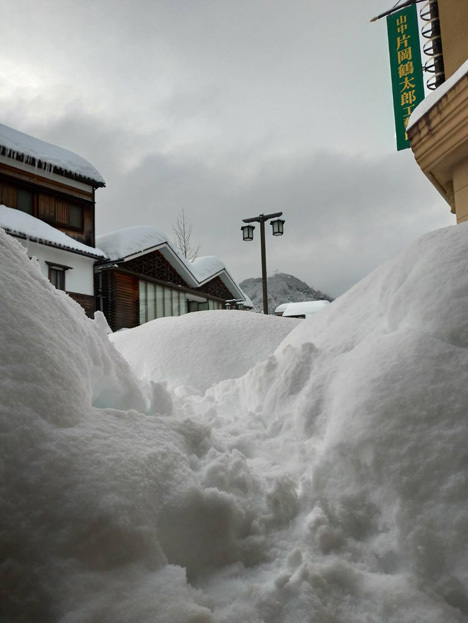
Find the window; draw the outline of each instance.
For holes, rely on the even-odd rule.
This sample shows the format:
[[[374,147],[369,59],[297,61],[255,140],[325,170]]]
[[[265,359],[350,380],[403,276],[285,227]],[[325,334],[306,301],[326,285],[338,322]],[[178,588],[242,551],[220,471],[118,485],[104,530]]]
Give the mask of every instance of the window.
[[[69,226],[79,229],[83,229],[83,210],[80,206],[70,205],[69,208]]]
[[[150,321],[157,318],[182,315],[187,313],[187,301],[185,293],[178,290],[171,289],[141,280],[139,282],[139,318],[140,324]]]
[[[33,199],[34,197],[32,192],[27,190],[18,189],[17,194],[17,205],[18,209],[28,214],[33,215]]]
[[[71,267],[61,265],[49,262],[46,262],[49,268],[49,279],[52,284],[59,290],[65,290],[65,274]]]
[[[172,306],[171,295],[172,291],[168,288],[164,288],[164,316],[168,317],[173,315],[172,312]]]
[[[209,309],[209,305],[208,301],[201,302],[197,301],[190,300],[188,303],[188,311],[190,312],[194,312],[207,310]]]
[[[42,192],[36,193],[6,182],[0,181],[0,204],[20,210],[31,215],[36,216],[40,219],[53,224],[57,224],[68,228],[82,231],[84,227],[84,208],[78,205],[71,204],[66,199],[61,199]]]
[[[180,316],[190,312],[205,310],[223,309],[224,305],[220,302],[202,298],[197,296],[189,295],[182,291],[157,285],[143,280],[139,280],[139,323],[143,324],[154,319],[158,318],[174,316]],[[188,300],[186,296],[196,298],[199,300]]]
[[[65,269],[56,267],[49,267],[49,278],[51,282],[57,289],[61,290],[65,290]]]

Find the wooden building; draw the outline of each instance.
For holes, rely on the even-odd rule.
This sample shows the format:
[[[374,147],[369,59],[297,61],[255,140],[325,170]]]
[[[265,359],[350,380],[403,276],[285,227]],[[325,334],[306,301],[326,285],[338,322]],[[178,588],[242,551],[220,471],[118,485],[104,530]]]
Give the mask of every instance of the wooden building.
[[[32,137],[0,124],[0,226],[26,246],[29,256],[37,259],[41,271],[57,288],[65,291],[82,306],[91,318],[97,309],[103,311],[112,329],[130,328],[159,317],[178,315],[205,309],[220,309],[229,305],[233,307],[251,307],[251,302],[241,291],[221,261],[213,257],[199,258],[191,263],[181,257],[164,234],[153,227],[138,227],[122,230],[101,236],[95,240],[95,190],[106,185],[98,171],[88,162],[74,153]]]
[[[425,175],[446,201],[458,223],[468,221],[468,2],[464,0],[431,0],[430,6],[433,17],[432,21],[433,27],[440,40],[445,81],[416,108],[411,117],[407,132],[416,161]]]
[[[227,302],[237,307],[251,307],[251,303],[235,282],[221,261],[214,257],[202,257],[190,262],[180,256],[164,233],[149,226],[128,228],[97,237],[97,245],[107,256],[109,260],[97,262],[95,279],[97,306],[105,315],[112,330],[134,327],[154,319],[167,316],[177,316],[194,311],[226,308]]]
[[[37,259],[41,270],[57,288],[64,290],[83,306],[88,315],[92,316],[95,310],[94,287],[94,261],[104,256],[95,246],[95,190],[106,185],[104,180],[95,168],[83,158],[69,151],[45,142],[0,124],[0,204],[2,208],[0,226],[19,239],[28,249],[28,253]]]

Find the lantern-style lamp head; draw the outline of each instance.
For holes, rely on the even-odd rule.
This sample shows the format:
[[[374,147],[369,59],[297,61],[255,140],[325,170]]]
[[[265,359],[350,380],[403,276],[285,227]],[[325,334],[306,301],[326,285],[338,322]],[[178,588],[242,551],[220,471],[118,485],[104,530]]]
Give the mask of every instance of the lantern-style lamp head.
[[[279,236],[283,235],[284,231],[284,225],[285,221],[281,219],[271,220],[272,230],[272,234],[275,236]]]
[[[243,240],[246,241],[252,241],[253,239],[253,232],[255,227],[252,225],[248,224],[241,227],[241,229],[243,233]]]

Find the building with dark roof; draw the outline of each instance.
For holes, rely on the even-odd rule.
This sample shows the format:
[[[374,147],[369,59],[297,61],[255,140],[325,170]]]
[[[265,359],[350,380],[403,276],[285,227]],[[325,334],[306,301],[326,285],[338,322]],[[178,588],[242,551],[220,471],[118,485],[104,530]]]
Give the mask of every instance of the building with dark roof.
[[[28,256],[36,258],[41,271],[57,288],[65,291],[81,305],[91,318],[96,310],[103,311],[112,329],[130,328],[159,317],[179,315],[198,310],[247,307],[253,306],[219,259],[211,256],[189,261],[182,257],[164,233],[153,227],[134,227],[109,233],[95,238],[95,190],[106,185],[103,178],[93,166],[80,156],[0,124],[0,226],[20,241],[27,249]]]
[[[20,240],[27,249],[28,254],[36,258],[40,269],[57,288],[64,290],[85,308],[86,314],[93,316],[95,309],[93,274],[95,261],[103,255],[95,246],[95,190],[105,185],[103,178],[95,168],[83,158],[71,152],[0,124],[0,207],[0,226]]]
[[[192,262],[181,256],[166,235],[156,228],[148,226],[128,228],[97,237],[97,244],[109,260],[102,260],[96,264],[96,282],[97,308],[103,311],[112,329],[131,328],[160,317],[177,316],[194,311],[225,308],[228,301],[233,307],[252,307],[251,303],[236,283],[223,263],[213,256],[198,258]]]

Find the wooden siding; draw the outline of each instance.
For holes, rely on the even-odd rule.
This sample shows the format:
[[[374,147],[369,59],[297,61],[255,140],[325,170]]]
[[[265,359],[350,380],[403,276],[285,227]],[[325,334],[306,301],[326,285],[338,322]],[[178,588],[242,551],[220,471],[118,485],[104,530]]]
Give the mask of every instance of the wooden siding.
[[[94,296],[81,294],[82,293],[67,292],[68,295],[79,304],[82,306],[85,312],[88,317],[93,318],[95,310],[95,301]]]
[[[219,277],[213,279],[199,289],[191,289],[159,251],[155,251],[121,264],[116,268],[107,267],[95,275],[95,288],[97,305],[103,312],[112,330],[116,331],[122,328],[132,328],[139,325],[139,279],[177,291],[203,297],[220,303],[224,306],[225,301],[237,297],[225,285]]]
[[[94,202],[66,194],[62,191],[58,192],[44,188],[36,184],[26,184],[4,176],[0,169],[0,202],[8,207],[18,208],[18,201],[17,194],[19,189],[23,189],[33,193],[33,208],[32,215],[44,221],[78,241],[93,247],[95,243],[94,220]],[[82,210],[82,227],[74,227],[70,225],[70,211],[72,206]]]
[[[71,196],[89,201],[93,201],[93,192],[82,189],[76,188],[65,183],[49,179],[40,175],[28,172],[0,162],[0,174],[6,177],[10,177],[12,181],[17,180],[24,183],[30,184],[45,189],[45,188]],[[87,182],[90,187],[91,183]]]
[[[112,330],[116,331],[122,328],[132,328],[139,325],[139,287],[138,278],[131,275],[126,274],[114,269],[108,269],[95,276],[96,289],[98,301],[98,305],[102,302],[102,310]],[[102,284],[102,291],[99,290],[100,280]]]
[[[7,183],[2,183],[0,178],[0,203],[8,207],[14,208],[18,208],[17,201],[17,189],[14,185]]]
[[[103,312],[111,329],[114,330],[115,326],[115,303],[113,293],[113,285],[115,281],[114,276],[114,270],[109,269],[101,272],[95,273],[95,289],[97,309]]]
[[[116,330],[123,328],[131,328],[139,325],[139,286],[138,279],[133,277],[116,271],[115,278],[116,319]]]

